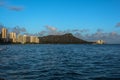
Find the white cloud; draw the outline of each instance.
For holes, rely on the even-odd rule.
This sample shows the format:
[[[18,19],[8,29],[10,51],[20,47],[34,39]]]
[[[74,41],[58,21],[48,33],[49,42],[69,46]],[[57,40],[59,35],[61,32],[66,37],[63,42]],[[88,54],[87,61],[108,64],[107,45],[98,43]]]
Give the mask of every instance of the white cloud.
[[[2,8],[7,8],[8,10],[19,11],[23,10],[24,8],[21,6],[12,6],[14,5],[10,6],[8,5],[10,4],[6,4],[9,2],[6,2],[3,0],[0,1],[0,6],[4,7]]]
[[[23,10],[23,7],[19,6],[9,6],[8,9],[11,10],[15,11],[19,11]]]
[[[52,26],[45,26],[47,30],[52,31],[57,31],[57,28],[56,28]]]
[[[27,32],[25,28],[23,26],[22,28],[18,26],[17,26],[13,28],[12,27],[12,32],[15,32],[16,34],[25,33]]]

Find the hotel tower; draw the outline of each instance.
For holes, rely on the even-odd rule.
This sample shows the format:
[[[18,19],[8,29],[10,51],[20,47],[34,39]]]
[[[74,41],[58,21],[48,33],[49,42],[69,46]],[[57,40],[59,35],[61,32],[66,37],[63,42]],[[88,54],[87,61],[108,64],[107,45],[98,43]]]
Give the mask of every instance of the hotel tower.
[[[7,29],[6,28],[2,28],[2,38],[5,39],[7,38]]]
[[[10,35],[10,39],[12,39],[12,42],[15,43],[16,41],[16,33],[15,32],[11,32]]]

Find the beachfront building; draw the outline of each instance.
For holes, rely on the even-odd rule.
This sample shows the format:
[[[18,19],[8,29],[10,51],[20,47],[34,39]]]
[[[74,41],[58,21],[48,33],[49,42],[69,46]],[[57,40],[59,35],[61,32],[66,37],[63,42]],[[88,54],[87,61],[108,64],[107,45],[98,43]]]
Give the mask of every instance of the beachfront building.
[[[18,35],[17,40],[18,43],[23,43],[21,44],[30,43],[30,36],[24,35]]]
[[[16,43],[17,41],[16,37],[16,33],[14,32],[10,32],[9,38],[11,39],[13,43]]]
[[[19,34],[18,33],[17,39],[17,43],[22,43],[23,39],[23,36]]]
[[[98,40],[97,39],[96,44],[104,44],[104,41],[102,40]]]
[[[1,42],[5,42],[18,43],[26,44],[27,43],[39,43],[39,38],[35,36],[22,35],[18,34],[17,36],[15,32],[10,32],[8,36],[7,31],[7,29],[6,28],[2,28],[1,35],[0,36],[0,40]]]
[[[30,43],[39,43],[39,38],[35,36],[30,36]]]
[[[35,43],[39,43],[39,39],[40,38],[36,37]]]
[[[2,38],[5,39],[7,38],[7,29],[6,28],[2,28],[2,32],[1,35],[2,33]]]
[[[30,43],[30,36],[26,36],[26,43]]]
[[[1,32],[0,34],[0,40],[2,37]]]
[[[30,43],[30,36],[24,35],[23,36],[23,43]]]
[[[24,45],[27,41],[27,35],[23,35],[23,40],[22,42]]]

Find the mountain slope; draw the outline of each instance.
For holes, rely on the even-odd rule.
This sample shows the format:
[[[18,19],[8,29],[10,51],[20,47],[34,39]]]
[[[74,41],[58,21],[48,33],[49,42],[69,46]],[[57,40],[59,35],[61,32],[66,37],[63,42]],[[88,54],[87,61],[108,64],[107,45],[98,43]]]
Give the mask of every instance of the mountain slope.
[[[86,41],[75,37],[70,33],[62,35],[52,35],[41,37],[39,37],[40,41],[40,43],[49,43],[58,44],[56,43],[61,44],[77,44],[88,43],[90,43]]]

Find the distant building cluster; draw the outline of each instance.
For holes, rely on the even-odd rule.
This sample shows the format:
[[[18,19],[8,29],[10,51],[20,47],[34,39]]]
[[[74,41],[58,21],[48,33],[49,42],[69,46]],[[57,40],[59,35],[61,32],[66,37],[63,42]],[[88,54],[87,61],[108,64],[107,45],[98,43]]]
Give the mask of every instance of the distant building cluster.
[[[97,39],[96,44],[103,44],[106,43],[102,40],[98,40]]]
[[[15,35],[17,34],[14,32],[10,32],[9,34],[6,28],[2,28],[2,30],[0,36],[0,41],[4,43],[4,42],[17,43],[23,43],[21,44],[30,43],[39,43],[39,38],[36,36],[20,35],[22,34]]]

